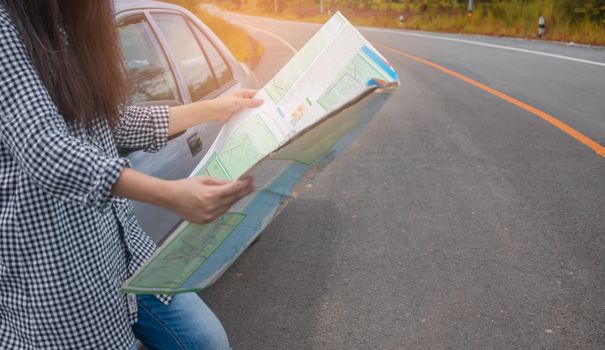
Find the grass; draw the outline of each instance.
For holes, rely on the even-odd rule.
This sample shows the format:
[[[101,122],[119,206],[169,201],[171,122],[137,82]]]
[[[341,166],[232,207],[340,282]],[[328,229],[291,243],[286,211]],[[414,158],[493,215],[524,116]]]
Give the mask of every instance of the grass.
[[[432,31],[530,38],[537,38],[538,18],[544,15],[546,22],[546,33],[542,39],[597,45],[605,45],[605,23],[600,23],[586,18],[572,21],[564,16],[563,11],[557,5],[557,0],[512,0],[506,1],[478,4],[472,16],[467,16],[467,6],[462,3],[449,2],[447,6],[422,8],[420,4],[415,2],[394,3],[378,2],[371,8],[362,9],[333,6],[326,0],[325,15],[320,15],[317,5],[289,5],[277,15],[268,9],[258,8],[254,10],[250,5],[242,7],[225,2],[215,2],[229,9],[255,15],[260,15],[298,21],[325,22],[329,14],[339,9],[354,25],[411,29]],[[403,23],[398,22],[400,14],[406,18]]]

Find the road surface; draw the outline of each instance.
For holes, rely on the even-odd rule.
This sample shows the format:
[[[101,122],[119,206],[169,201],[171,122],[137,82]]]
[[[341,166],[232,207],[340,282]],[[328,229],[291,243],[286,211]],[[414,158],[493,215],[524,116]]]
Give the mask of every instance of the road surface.
[[[259,242],[248,249],[230,269],[203,297],[223,322],[235,349],[605,349],[605,158],[597,154],[594,147],[605,145],[605,50],[524,40],[389,30],[362,29],[363,34],[380,49],[399,73],[402,86],[360,137],[263,233]],[[226,18],[245,26],[267,49],[255,73],[265,83],[310,37],[319,26],[223,13]],[[542,117],[549,116],[566,125],[556,127]]]

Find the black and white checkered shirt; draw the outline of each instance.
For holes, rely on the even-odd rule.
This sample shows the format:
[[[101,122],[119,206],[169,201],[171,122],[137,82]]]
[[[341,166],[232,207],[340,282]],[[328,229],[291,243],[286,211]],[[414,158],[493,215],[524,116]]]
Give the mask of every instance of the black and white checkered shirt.
[[[111,196],[111,189],[124,167],[128,166],[128,160],[117,156],[116,145],[141,148],[155,152],[167,143],[169,107],[121,107],[121,122],[113,131],[104,120],[99,119],[82,128],[72,127],[63,120],[33,66],[13,22],[0,6],[0,349],[128,349],[134,340],[131,327],[135,315],[128,308],[126,295],[118,291],[122,284],[154,251],[155,245],[141,229],[133,215],[133,206],[128,200]]]

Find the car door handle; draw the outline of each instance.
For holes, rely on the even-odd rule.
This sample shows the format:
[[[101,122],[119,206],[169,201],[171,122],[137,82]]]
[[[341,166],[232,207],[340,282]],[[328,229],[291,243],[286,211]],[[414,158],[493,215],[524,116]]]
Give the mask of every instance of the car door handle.
[[[194,133],[194,134],[188,137],[187,139],[187,143],[192,156],[193,158],[203,150],[203,143],[199,134],[198,133]]]
[[[177,138],[185,133],[186,130],[184,130],[179,132],[168,136],[168,141],[170,141],[176,138]]]

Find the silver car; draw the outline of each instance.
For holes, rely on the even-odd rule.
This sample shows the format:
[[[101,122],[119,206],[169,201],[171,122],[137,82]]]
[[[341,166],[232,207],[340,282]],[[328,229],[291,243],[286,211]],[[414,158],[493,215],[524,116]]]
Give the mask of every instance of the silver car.
[[[238,62],[213,32],[193,14],[181,7],[157,1],[116,0],[115,5],[120,43],[128,70],[133,78],[133,86],[129,96],[129,103],[137,105],[175,105],[186,104],[194,101],[214,98],[240,88],[258,88],[258,81],[246,65]],[[201,160],[220,130],[222,123],[214,122],[191,128],[171,138],[166,147],[157,153],[148,153],[135,149],[120,149],[120,155],[129,157],[134,168],[145,173],[165,179],[178,179],[187,177]],[[182,219],[170,212],[144,203],[135,202],[135,213],[140,224],[156,243],[160,243]]]

